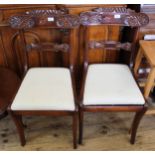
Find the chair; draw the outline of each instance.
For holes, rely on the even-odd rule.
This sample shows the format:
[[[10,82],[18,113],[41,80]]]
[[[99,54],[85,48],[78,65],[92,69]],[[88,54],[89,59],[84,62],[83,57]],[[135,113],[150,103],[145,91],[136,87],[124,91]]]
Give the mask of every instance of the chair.
[[[36,115],[41,116],[71,116],[73,119],[73,124],[72,128],[73,132],[73,147],[76,148],[77,146],[76,138],[77,122],[77,116],[76,95],[74,79],[74,67],[71,56],[72,48],[71,46],[72,42],[71,38],[79,24],[79,20],[78,16],[68,14],[66,10],[61,9],[59,10],[54,9],[52,10],[33,10],[29,12],[23,13],[10,17],[9,22],[11,27],[18,30],[20,38],[20,43],[22,44],[24,57],[24,64],[25,76],[19,89],[15,97],[13,102],[9,108],[9,111],[16,125],[19,135],[22,147],[26,144],[23,125],[22,121],[22,117],[27,115],[32,116]],[[29,68],[28,53],[33,49],[38,50],[41,58],[43,55],[43,51],[49,51],[59,53],[67,53],[69,60],[69,68],[63,67],[36,67],[28,69]],[[25,37],[25,31],[32,28],[37,28],[44,29],[48,28],[52,29],[65,30],[69,33],[69,41],[70,46],[66,43],[59,43],[44,42],[34,43],[28,44]]]
[[[11,70],[7,68],[3,67],[0,67],[0,119],[4,118],[7,114],[7,108],[9,104],[11,104],[12,101],[20,85],[21,81],[19,77],[18,77],[16,73],[15,73]]]
[[[133,144],[135,143],[135,139],[136,133],[139,123],[147,108],[144,98],[132,74],[133,57],[135,50],[135,44],[138,38],[138,27],[146,25],[149,21],[148,17],[144,14],[140,13],[136,13],[129,9],[123,8],[125,7],[120,8],[114,7],[116,8],[97,8],[91,11],[84,12],[80,14],[80,19],[84,29],[85,42],[84,63],[83,81],[82,84],[80,97],[79,102],[79,144],[82,144],[83,135],[83,131],[84,113],[87,112],[137,112],[134,119],[130,130],[131,136],[130,142]],[[99,64],[89,64],[89,49],[102,49],[107,50],[113,52],[120,51],[124,52],[127,51],[131,51],[130,66],[123,64],[111,63]],[[88,31],[90,26],[95,26],[97,25],[102,25],[104,29],[106,26],[110,32],[110,27],[113,26],[120,27],[119,30],[123,32],[123,28],[127,28],[133,36],[132,42],[121,42],[114,40],[107,40],[109,39],[101,40],[94,40],[90,39]],[[120,33],[118,37],[121,41],[123,34]],[[91,51],[95,53],[95,50]]]

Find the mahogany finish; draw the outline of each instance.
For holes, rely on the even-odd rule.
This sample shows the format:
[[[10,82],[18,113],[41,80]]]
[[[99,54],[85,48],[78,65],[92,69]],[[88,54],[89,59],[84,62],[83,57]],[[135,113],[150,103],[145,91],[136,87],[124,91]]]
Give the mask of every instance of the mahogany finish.
[[[67,60],[69,61],[67,66],[68,66],[70,70],[72,83],[75,102],[75,109],[74,111],[66,110],[38,110],[12,110],[10,104],[9,111],[16,125],[19,135],[22,147],[26,144],[22,120],[22,116],[29,115],[38,115],[59,116],[71,116],[73,120],[72,126],[73,134],[73,147],[76,148],[77,146],[76,136],[77,132],[77,107],[76,102],[77,104],[75,84],[74,69],[74,65],[72,59],[72,50],[73,52],[72,44],[74,45],[73,40],[72,39],[75,32],[75,30],[79,25],[79,17],[75,15],[69,15],[68,12],[62,14],[61,10],[57,10],[51,9],[53,10],[35,10],[31,12],[22,13],[19,15],[11,16],[9,20],[10,25],[13,29],[17,29],[18,31],[17,35],[19,35],[19,39],[21,44],[23,54],[23,58],[24,74],[25,75],[27,71],[30,67],[29,60],[29,53],[32,52],[32,49],[39,49],[40,58],[42,56],[43,62],[44,60],[44,55],[46,51],[58,54],[60,54],[56,56],[59,56],[63,54],[63,49],[64,51],[68,55],[63,55],[68,57]],[[69,38],[68,42],[66,42],[67,40],[64,41],[67,43],[52,42],[54,43],[48,42],[44,42],[38,41],[38,43],[37,44],[33,43],[28,43],[25,37],[25,33],[27,30],[31,30],[32,28],[45,29],[49,28],[52,29],[67,29]],[[64,67],[62,64],[60,65]]]
[[[126,7],[113,7],[111,8],[97,8],[92,11],[85,12],[80,14],[80,17],[82,25],[98,25],[102,24],[107,25],[105,24],[111,25],[109,24],[114,25],[131,26],[131,27],[144,26],[147,24],[148,24],[149,20],[148,16],[146,14],[140,13],[141,14],[134,12],[136,11],[129,9],[124,8]]]
[[[148,24],[149,20],[146,14],[136,13],[128,9],[124,8],[110,8],[112,9],[106,8],[101,8],[90,11],[82,13],[80,14],[80,18],[82,18],[82,23],[85,29],[84,33],[85,37],[85,43],[84,64],[84,68],[82,84],[79,101],[80,105],[79,110],[79,144],[82,144],[83,135],[83,131],[84,113],[87,112],[114,112],[112,111],[119,112],[136,112],[130,131],[131,135],[130,143],[133,144],[135,143],[135,139],[138,126],[142,117],[146,111],[147,110],[147,106],[146,104],[142,105],[92,105],[84,105],[83,103],[84,87],[87,74],[88,67],[91,62],[89,60],[90,55],[88,54],[90,53],[92,49],[96,48],[112,50],[112,51],[116,51],[123,48],[125,50],[131,50],[130,59],[131,61],[134,53],[135,53],[135,46],[137,39],[138,29],[139,31],[138,27]],[[104,25],[109,27],[107,28],[114,27],[119,28],[120,31],[125,25],[126,26],[131,30],[133,37],[129,44],[128,42],[125,43],[121,43],[123,36],[122,31],[119,32],[117,38],[121,41],[117,42],[115,40],[107,37],[105,42],[105,38],[100,39],[96,41],[97,40],[91,40],[89,36],[89,27],[91,27],[95,25]],[[132,63],[134,62],[130,61],[129,65],[132,71],[133,64]],[[117,14],[117,18],[115,20],[115,18]],[[131,19],[131,21],[129,20],[127,19]],[[133,21],[134,18],[134,23]]]
[[[58,10],[50,9],[52,10],[37,10],[27,11],[26,13],[19,15],[15,16],[15,15],[10,18],[9,22],[12,28],[21,29],[31,28],[35,26],[47,26],[55,28],[67,28],[78,27],[80,23],[78,16],[74,15],[71,15],[67,13],[65,12],[67,11],[61,10],[56,11]]]
[[[4,66],[9,68],[15,71],[21,78],[23,75],[23,56],[22,49],[19,38],[17,34],[17,30],[11,29],[9,25],[8,20],[12,15],[21,15],[20,12],[28,12],[32,14],[32,15],[42,13],[39,10],[48,10],[56,8],[61,8],[62,15],[67,9],[71,15],[78,15],[82,12],[91,10],[100,6],[107,7],[118,7],[127,6],[124,4],[115,5],[110,4],[98,5],[99,4],[91,5],[50,5],[34,5],[0,5],[0,66]],[[64,29],[55,30],[47,28],[48,29],[40,29],[34,28],[36,29],[27,30],[25,33],[25,37],[28,43],[36,43],[40,41],[43,42],[50,42],[57,41],[61,43],[63,39],[63,41],[68,40],[68,30]],[[75,66],[76,70],[75,74],[77,86],[80,80],[83,61],[83,56],[84,50],[83,45],[84,43],[83,36],[78,34],[82,34],[84,30],[82,26],[81,26],[74,31],[76,31],[73,36],[73,46],[72,44],[74,50],[72,54],[72,60]],[[117,38],[115,38],[119,32],[119,30],[111,27],[109,31],[109,36],[106,36],[106,29],[101,26],[98,26],[90,28],[90,37],[93,39],[105,37],[109,37],[114,38],[117,42]],[[90,58],[92,62],[104,62],[109,61],[114,62],[119,61],[119,54],[117,54],[106,51],[102,53],[98,49],[98,52]],[[38,51],[34,49],[29,56],[29,63],[31,67],[40,66],[41,57],[39,56],[39,52],[35,52]],[[42,66],[54,66],[58,60],[52,53],[46,51],[46,59],[43,63]],[[66,65],[66,60],[64,57],[63,65]],[[51,11],[45,14],[51,14]],[[98,29],[101,33],[98,33]],[[38,11],[33,11],[31,10],[36,10]]]
[[[22,19],[27,19],[22,24],[27,23],[26,21],[28,20],[28,25],[33,25],[34,13],[35,17],[45,12],[45,17],[54,12],[50,11],[43,11],[46,10],[51,10],[56,8],[60,8],[61,15],[68,13],[71,15],[78,15],[82,12],[89,11],[93,9],[97,12],[101,9],[94,9],[100,7],[114,7],[106,10],[113,10],[119,13],[119,10],[124,10],[126,14],[125,8],[116,9],[127,5],[59,5],[0,5],[0,66],[4,66],[9,68],[17,73],[22,78],[27,69],[25,57],[22,45],[26,43],[26,47],[24,50],[28,51],[28,57],[29,67],[42,66],[53,66],[57,65],[68,66],[68,58],[66,58],[67,52],[64,52],[62,57],[56,57],[55,54],[57,55],[61,50],[68,51],[68,42],[70,30],[62,28],[60,29],[51,29],[49,25],[46,25],[46,28],[34,28],[22,30],[11,29],[8,20],[12,15],[17,15],[19,22],[15,23],[15,25],[20,24],[20,18],[22,15]],[[85,26],[81,26],[70,33],[71,37],[70,42],[72,46],[72,51],[70,60],[74,67],[74,70],[72,70],[73,76],[75,76],[76,81],[73,81],[75,88],[75,84],[79,88],[82,75],[83,64],[85,47],[85,31],[87,31],[89,40],[93,41],[91,45],[93,47],[89,53],[89,62],[93,63],[110,62],[120,62],[120,52],[111,52],[111,48],[114,51],[120,49],[130,50],[132,48],[131,43],[127,43],[121,42],[119,37],[121,28],[119,24],[114,26],[112,22],[109,27],[109,23],[103,25],[103,24],[95,24],[95,26],[85,28]],[[128,111],[129,107],[123,108],[125,107],[118,107],[118,110],[124,110]],[[138,39],[138,33],[136,28],[135,37],[135,43]],[[40,23],[48,24],[47,20],[42,19]],[[137,22],[138,24],[148,22],[147,16],[143,22]],[[50,53],[51,48],[55,48],[56,53]],[[39,22],[35,22],[37,26],[41,26]],[[23,112],[24,116],[30,113],[28,112]],[[22,36],[25,38],[23,43],[21,40]],[[27,18],[29,13],[31,14],[31,18]],[[53,44],[50,42],[57,42],[60,44]],[[109,111],[113,111],[113,107],[110,107]],[[54,111],[53,115],[57,115],[58,113]],[[45,50],[43,54],[40,54],[43,49]],[[131,21],[134,21],[134,18],[130,17]],[[60,17],[59,22],[60,23],[62,22]],[[75,24],[78,20],[76,17]],[[70,19],[74,19],[70,15]],[[139,16],[135,18],[139,20]],[[123,52],[124,55],[129,54]],[[20,120],[16,122],[20,124]],[[136,110],[134,106],[133,111]],[[39,113],[35,115],[40,115],[40,111]],[[50,112],[45,113],[49,114]],[[66,24],[66,20],[64,23]],[[111,40],[110,42],[107,40]],[[88,109],[91,107],[87,107]],[[38,11],[31,11],[36,10]],[[115,22],[116,20],[112,21]],[[98,47],[98,49],[95,48]],[[85,70],[84,73],[85,76]],[[95,110],[98,111],[98,109]],[[68,114],[68,112],[65,113]],[[76,125],[73,126],[76,127]]]

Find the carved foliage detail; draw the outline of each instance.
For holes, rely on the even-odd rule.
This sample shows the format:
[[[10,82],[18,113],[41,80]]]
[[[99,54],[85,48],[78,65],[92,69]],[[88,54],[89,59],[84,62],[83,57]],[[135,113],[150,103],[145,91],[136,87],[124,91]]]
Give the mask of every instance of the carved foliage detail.
[[[33,17],[29,17],[24,15],[19,16],[21,15],[17,16],[19,15],[15,16],[12,16],[9,20],[9,22],[12,28],[22,29],[26,28],[30,28],[34,27],[35,23],[35,19],[34,21]]]
[[[124,19],[124,23],[128,26],[136,27],[137,26],[144,26],[148,24],[149,23],[149,19],[147,15],[143,13],[134,13],[131,15],[127,15],[125,21]]]
[[[149,19],[147,15],[143,13],[137,13],[134,11],[130,9],[126,9],[125,7],[116,7],[112,8],[98,8],[91,11],[84,12],[80,14],[80,21],[82,25],[89,25],[106,24],[116,24],[126,26],[136,27],[143,26],[149,23]]]
[[[74,15],[65,15],[67,16],[62,16],[58,18],[57,19],[57,26],[60,27],[74,27],[79,26],[80,22],[78,17]]]

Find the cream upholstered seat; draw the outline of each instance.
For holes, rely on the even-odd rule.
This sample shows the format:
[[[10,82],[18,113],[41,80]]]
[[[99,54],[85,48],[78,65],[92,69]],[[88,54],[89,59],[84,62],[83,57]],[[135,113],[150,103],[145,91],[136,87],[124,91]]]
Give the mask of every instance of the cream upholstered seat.
[[[86,105],[143,105],[145,102],[140,90],[136,83],[128,66],[127,65],[115,64],[91,64],[93,65],[89,65],[86,80],[84,92],[84,99],[83,104]]]
[[[74,99],[73,95],[73,91],[71,82],[71,78],[69,69],[65,68],[31,68],[33,69],[29,69],[24,79],[16,96],[12,104],[11,109],[14,110],[65,110],[74,111],[75,109]]]

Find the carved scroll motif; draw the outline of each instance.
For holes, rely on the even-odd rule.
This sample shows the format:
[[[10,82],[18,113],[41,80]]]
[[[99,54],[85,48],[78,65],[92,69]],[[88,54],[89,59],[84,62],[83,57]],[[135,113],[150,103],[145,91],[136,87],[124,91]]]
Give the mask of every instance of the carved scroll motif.
[[[95,25],[104,24],[119,25],[135,27],[144,26],[148,24],[149,23],[149,19],[147,15],[143,13],[137,13],[134,11],[130,9],[126,9],[125,7],[116,7],[112,8],[98,8],[91,11],[84,12],[80,14],[80,21],[82,25]]]
[[[80,21],[79,16],[75,15],[72,15],[68,14],[66,10],[57,10],[53,9],[51,10],[36,10],[28,11],[24,13],[19,15],[15,15],[10,18],[9,21],[10,25],[12,28],[21,29],[31,28],[37,26],[49,26],[55,28],[70,28],[77,27],[80,25]]]
[[[128,43],[122,43],[114,41],[90,41],[88,46],[90,46],[88,47],[92,49],[99,48],[100,48],[112,50],[117,50],[122,49],[127,51],[131,51],[131,43],[127,42]]]
[[[27,45],[27,50],[30,51],[32,49],[37,49],[39,52],[39,50],[46,51],[53,51],[57,52],[61,51],[64,52],[68,52],[69,50],[69,45],[65,43],[61,44],[51,43],[39,43],[41,44],[37,43],[34,43]]]
[[[79,18],[77,16],[73,15],[66,15],[62,16],[58,18],[57,19],[57,26],[60,27],[75,27],[79,26],[80,22]]]

